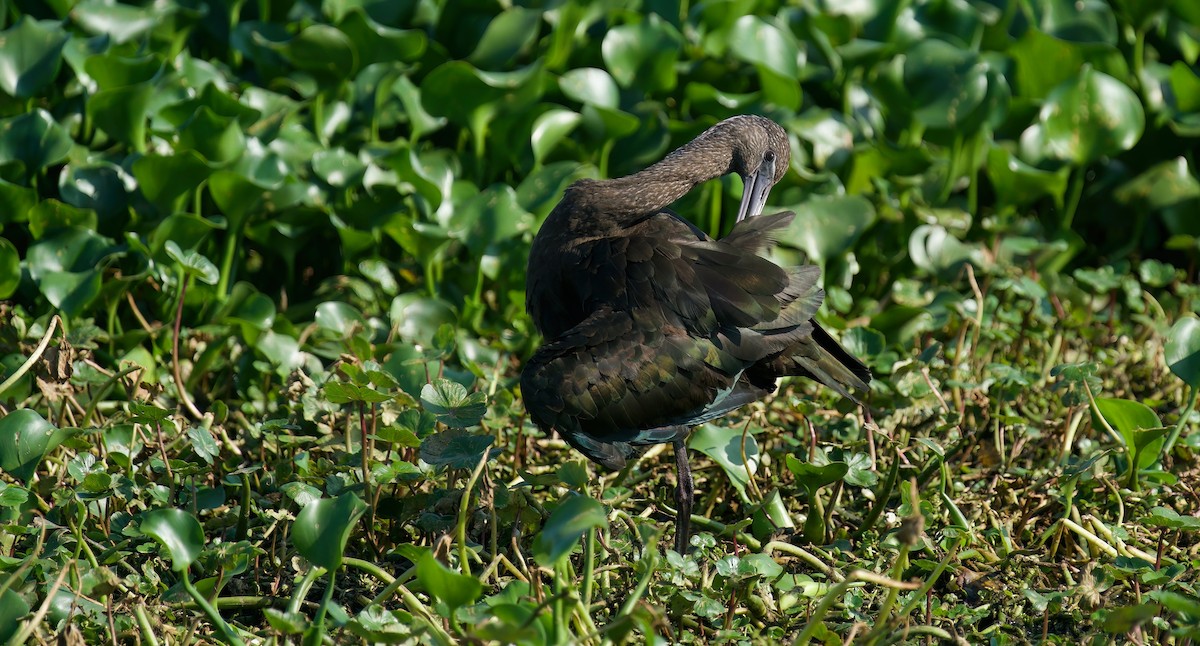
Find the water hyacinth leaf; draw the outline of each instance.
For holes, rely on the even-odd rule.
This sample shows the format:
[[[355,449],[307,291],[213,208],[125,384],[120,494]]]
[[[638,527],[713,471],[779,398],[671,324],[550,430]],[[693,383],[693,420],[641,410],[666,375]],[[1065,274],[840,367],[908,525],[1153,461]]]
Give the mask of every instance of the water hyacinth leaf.
[[[849,465],[839,461],[821,465],[802,461],[791,455],[787,455],[786,466],[796,477],[798,482],[807,489],[810,493],[814,493],[819,489],[844,478],[849,471]]]
[[[424,408],[438,417],[438,421],[452,428],[464,428],[478,424],[486,413],[486,394],[478,391],[469,393],[463,384],[444,378],[428,384],[422,389],[420,399]]]
[[[429,594],[445,608],[439,608],[439,612],[445,616],[454,616],[458,609],[475,602],[482,592],[482,584],[477,578],[456,572],[445,566],[431,553],[427,553],[416,562],[417,579]]]
[[[1153,465],[1165,440],[1165,436],[1168,430],[1164,428],[1157,414],[1146,405],[1132,400],[1105,398],[1096,398],[1096,408],[1108,423],[1112,427],[1120,434],[1127,448],[1136,459],[1136,469],[1144,469]]]
[[[177,10],[176,5],[165,5],[161,7],[146,6],[142,7],[132,5],[112,3],[105,0],[82,0],[71,9],[72,21],[90,33],[108,35],[118,44],[124,43],[144,35],[151,30],[162,20],[166,19]]]
[[[963,50],[941,40],[929,39],[922,41],[906,53],[903,69],[903,83],[913,102],[911,108],[917,121],[930,128],[945,129],[961,128],[963,122],[979,108],[987,96],[988,86],[987,66],[980,61],[974,52]]]
[[[508,109],[521,107],[541,94],[536,82],[540,79],[540,62],[511,72],[484,72],[465,61],[450,61],[434,69],[422,81],[420,86],[422,105],[431,114],[447,118],[451,121],[462,126],[474,127],[473,119],[476,114],[492,114],[499,109],[499,101],[504,100]]]
[[[498,69],[506,66],[537,39],[541,17],[541,11],[514,6],[496,16],[488,25],[473,52],[468,56],[467,60],[484,69]]]
[[[205,256],[194,250],[183,251],[174,240],[169,240],[165,245],[165,251],[170,258],[176,261],[185,272],[196,277],[203,282],[212,285],[216,285],[220,278],[220,272],[214,263]]]
[[[0,469],[25,483],[29,481],[45,456],[59,445],[68,436],[68,432],[53,425],[33,409],[17,409],[0,418]]]
[[[315,24],[307,27],[294,38],[276,49],[286,60],[298,69],[306,71],[324,82],[333,84],[351,78],[357,67],[357,54],[353,44],[345,33],[329,25]]]
[[[749,503],[746,488],[750,478],[756,473],[761,459],[758,444],[753,435],[743,434],[740,428],[709,424],[704,424],[693,431],[688,440],[688,447],[701,452],[713,459],[724,470],[743,501]]]
[[[1166,362],[1171,371],[1193,389],[1200,389],[1200,319],[1192,316],[1179,319],[1172,327],[1168,333],[1164,352]]]
[[[453,428],[427,437],[421,442],[420,459],[433,466],[442,466],[459,469],[473,469],[480,461],[486,451],[491,456],[499,453],[499,449],[488,451],[494,440],[493,436],[472,434],[461,428]]]
[[[33,96],[56,77],[62,61],[62,50],[70,37],[58,22],[34,20],[28,16],[21,16],[14,25],[0,33],[0,89],[10,96],[18,98],[28,98]]]
[[[153,510],[143,514],[139,528],[141,533],[152,538],[165,548],[168,556],[172,562],[172,569],[176,572],[185,572],[202,551],[204,544],[203,530],[198,520],[188,512],[174,508]]]
[[[577,68],[565,72],[559,79],[560,88],[567,97],[582,104],[595,106],[616,110],[619,106],[619,89],[612,77],[607,71],[597,68]]]
[[[6,238],[0,237],[0,300],[9,298],[16,290],[20,282],[20,260],[19,253],[15,245]]]
[[[833,258],[838,257],[849,251],[863,233],[876,219],[876,211],[870,201],[861,196],[838,196],[834,197],[815,197],[791,208],[797,215],[788,227],[777,236],[780,242],[805,251],[811,261],[822,264]]]
[[[367,505],[354,494],[347,492],[335,499],[322,499],[311,502],[298,513],[292,528],[292,538],[298,553],[311,563],[330,571],[336,570],[341,565],[347,542],[359,519],[367,511]]]
[[[432,342],[435,331],[442,325],[456,325],[457,317],[453,308],[444,300],[426,297],[411,292],[397,296],[392,302],[389,312],[390,319],[402,339],[423,345],[428,345]]]
[[[97,268],[99,262],[113,250],[112,241],[84,228],[71,227],[58,229],[30,247],[26,257],[26,267],[40,290],[51,304],[72,315],[79,313],[99,295],[101,275]]]
[[[1017,207],[1027,206],[1045,197],[1051,198],[1057,208],[1061,209],[1071,168],[1065,166],[1053,171],[1040,169],[1025,163],[1004,146],[991,146],[988,151],[985,166],[988,178],[996,189],[997,201],[1002,205]]]
[[[561,559],[570,553],[579,540],[589,529],[607,526],[607,518],[603,505],[588,496],[571,494],[553,511],[533,543],[533,554],[538,563],[546,567],[552,567]]]
[[[0,593],[0,639],[5,643],[11,643],[11,639],[22,628],[22,621],[31,610],[30,606],[20,595],[10,587]]]
[[[318,328],[332,332],[344,337],[362,329],[366,326],[366,319],[358,309],[346,303],[339,301],[326,301],[317,306],[314,319]]]
[[[352,7],[338,25],[338,29],[348,37],[355,49],[359,66],[364,67],[379,62],[403,61],[408,62],[418,60],[426,49],[428,40],[424,32],[416,29],[398,29],[377,23],[366,14],[362,7]]]
[[[312,159],[312,166],[314,173],[329,185],[338,188],[344,188],[359,185],[367,169],[366,165],[355,156],[343,149],[339,148],[319,151]]]
[[[43,238],[47,233],[62,229],[75,227],[91,231],[97,229],[99,225],[97,214],[90,209],[76,207],[51,198],[37,203],[28,213],[29,231],[37,239]]]
[[[1047,159],[1068,161],[1078,165],[1087,165],[1103,157],[1131,149],[1141,137],[1145,126],[1145,116],[1140,99],[1130,88],[1111,76],[1086,66],[1081,72],[1061,84],[1051,92],[1039,113],[1037,122],[1022,133],[1020,142],[1022,157],[1032,161]]]
[[[963,264],[970,261],[975,250],[961,242],[940,225],[921,225],[914,230],[909,239],[909,254],[914,265],[930,273],[946,275],[957,272]]]
[[[570,134],[580,122],[581,114],[565,109],[552,109],[535,118],[531,135],[531,144],[536,164],[540,166],[548,155],[561,140]]]
[[[74,206],[95,211],[106,231],[123,230],[130,204],[129,199],[130,194],[136,187],[136,182],[123,168],[108,162],[93,162],[80,165],[68,164],[59,178],[59,188],[64,201]]]
[[[187,196],[209,177],[211,170],[202,157],[195,151],[185,151],[171,155],[149,154],[138,158],[132,165],[132,173],[142,194],[162,213],[172,213],[177,211]]]
[[[635,87],[649,92],[668,91],[675,87],[677,80],[675,62],[682,38],[675,28],[661,19],[657,14],[650,14],[645,20],[634,25],[624,25],[608,30],[602,43],[602,52],[606,67],[620,86],[627,88]]]
[[[32,111],[0,122],[0,162],[17,161],[23,164],[27,175],[31,176],[47,166],[57,163],[65,159],[73,144],[70,134],[45,110],[38,108]]]

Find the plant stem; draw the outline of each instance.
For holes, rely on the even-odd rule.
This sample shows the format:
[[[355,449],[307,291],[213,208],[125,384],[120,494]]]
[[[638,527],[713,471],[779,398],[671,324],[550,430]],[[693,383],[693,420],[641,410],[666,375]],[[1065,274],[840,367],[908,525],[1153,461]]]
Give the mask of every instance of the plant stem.
[[[223,620],[219,613],[212,605],[193,585],[186,569],[182,573],[182,583],[184,588],[214,625],[224,641],[235,646],[244,646],[244,643],[231,626]]]
[[[1062,218],[1059,224],[1059,229],[1060,233],[1065,233],[1071,229],[1074,217],[1080,201],[1083,190],[1084,179],[1087,171],[1085,166],[1081,166],[1072,170],[1068,188],[1068,200],[1064,209]]]
[[[489,451],[485,451],[467,482],[460,501],[459,516],[457,530],[457,540],[459,548],[459,567],[462,574],[471,576],[468,553],[466,542],[466,528],[472,490],[487,462],[489,457]]]
[[[1164,444],[1160,453],[1159,458],[1160,464],[1169,455],[1174,445],[1180,436],[1184,427],[1197,405],[1197,400],[1200,390],[1188,384],[1188,400],[1184,410],[1181,414],[1175,427]]]

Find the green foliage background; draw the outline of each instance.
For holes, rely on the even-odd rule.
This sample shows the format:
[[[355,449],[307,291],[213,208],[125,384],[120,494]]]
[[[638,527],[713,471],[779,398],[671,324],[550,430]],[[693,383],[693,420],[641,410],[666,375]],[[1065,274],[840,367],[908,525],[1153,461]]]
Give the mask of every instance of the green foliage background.
[[[200,633],[236,643],[254,634],[443,643],[464,638],[527,643],[663,638],[689,641],[896,640],[919,636],[1018,643],[1047,636],[1064,644],[1131,633],[1167,642],[1199,638],[1195,405],[1200,366],[1196,257],[1199,252],[1200,6],[1193,0],[638,1],[516,3],[469,0],[189,1],[0,1],[0,300],[0,639],[78,631],[89,641]],[[515,385],[520,363],[539,342],[523,309],[524,262],[532,235],[570,181],[638,171],[727,115],[764,113],[792,135],[792,169],[773,192],[772,207],[797,211],[777,260],[821,264],[828,294],[821,316],[876,372],[871,421],[807,384],[787,385],[776,400],[696,432],[705,523],[688,558],[657,546],[669,498],[671,461],[652,453],[631,475],[603,475],[527,424]],[[742,188],[722,177],[682,200],[677,209],[719,236]]]

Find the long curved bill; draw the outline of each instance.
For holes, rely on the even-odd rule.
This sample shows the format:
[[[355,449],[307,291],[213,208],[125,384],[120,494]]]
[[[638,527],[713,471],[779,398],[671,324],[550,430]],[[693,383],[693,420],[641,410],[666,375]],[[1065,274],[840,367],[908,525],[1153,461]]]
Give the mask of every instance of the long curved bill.
[[[774,160],[765,160],[760,165],[757,171],[743,177],[743,194],[737,217],[738,223],[747,217],[757,216],[761,214],[773,185],[775,173]]]

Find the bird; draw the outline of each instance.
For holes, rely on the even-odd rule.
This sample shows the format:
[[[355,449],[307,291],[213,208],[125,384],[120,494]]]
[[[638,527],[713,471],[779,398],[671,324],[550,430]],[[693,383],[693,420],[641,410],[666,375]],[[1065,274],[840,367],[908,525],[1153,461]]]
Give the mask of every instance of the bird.
[[[763,256],[795,216],[790,212],[762,215],[770,190],[788,171],[790,147],[785,129],[764,116],[741,115],[722,120],[651,166],[627,176],[605,180],[581,179],[569,186],[536,233],[529,252],[526,282],[526,310],[544,340],[521,370],[520,392],[531,419],[547,437],[553,431],[586,457],[609,470],[620,470],[654,444],[672,444],[677,465],[675,550],[684,555],[688,547],[694,488],[685,442],[692,428],[769,395],[783,376],[806,376],[857,402],[851,391],[867,392],[871,371],[812,319],[824,298],[817,266],[780,267]],[[700,184],[729,173],[740,175],[744,188],[735,224],[726,236],[715,240],[669,207]]]

